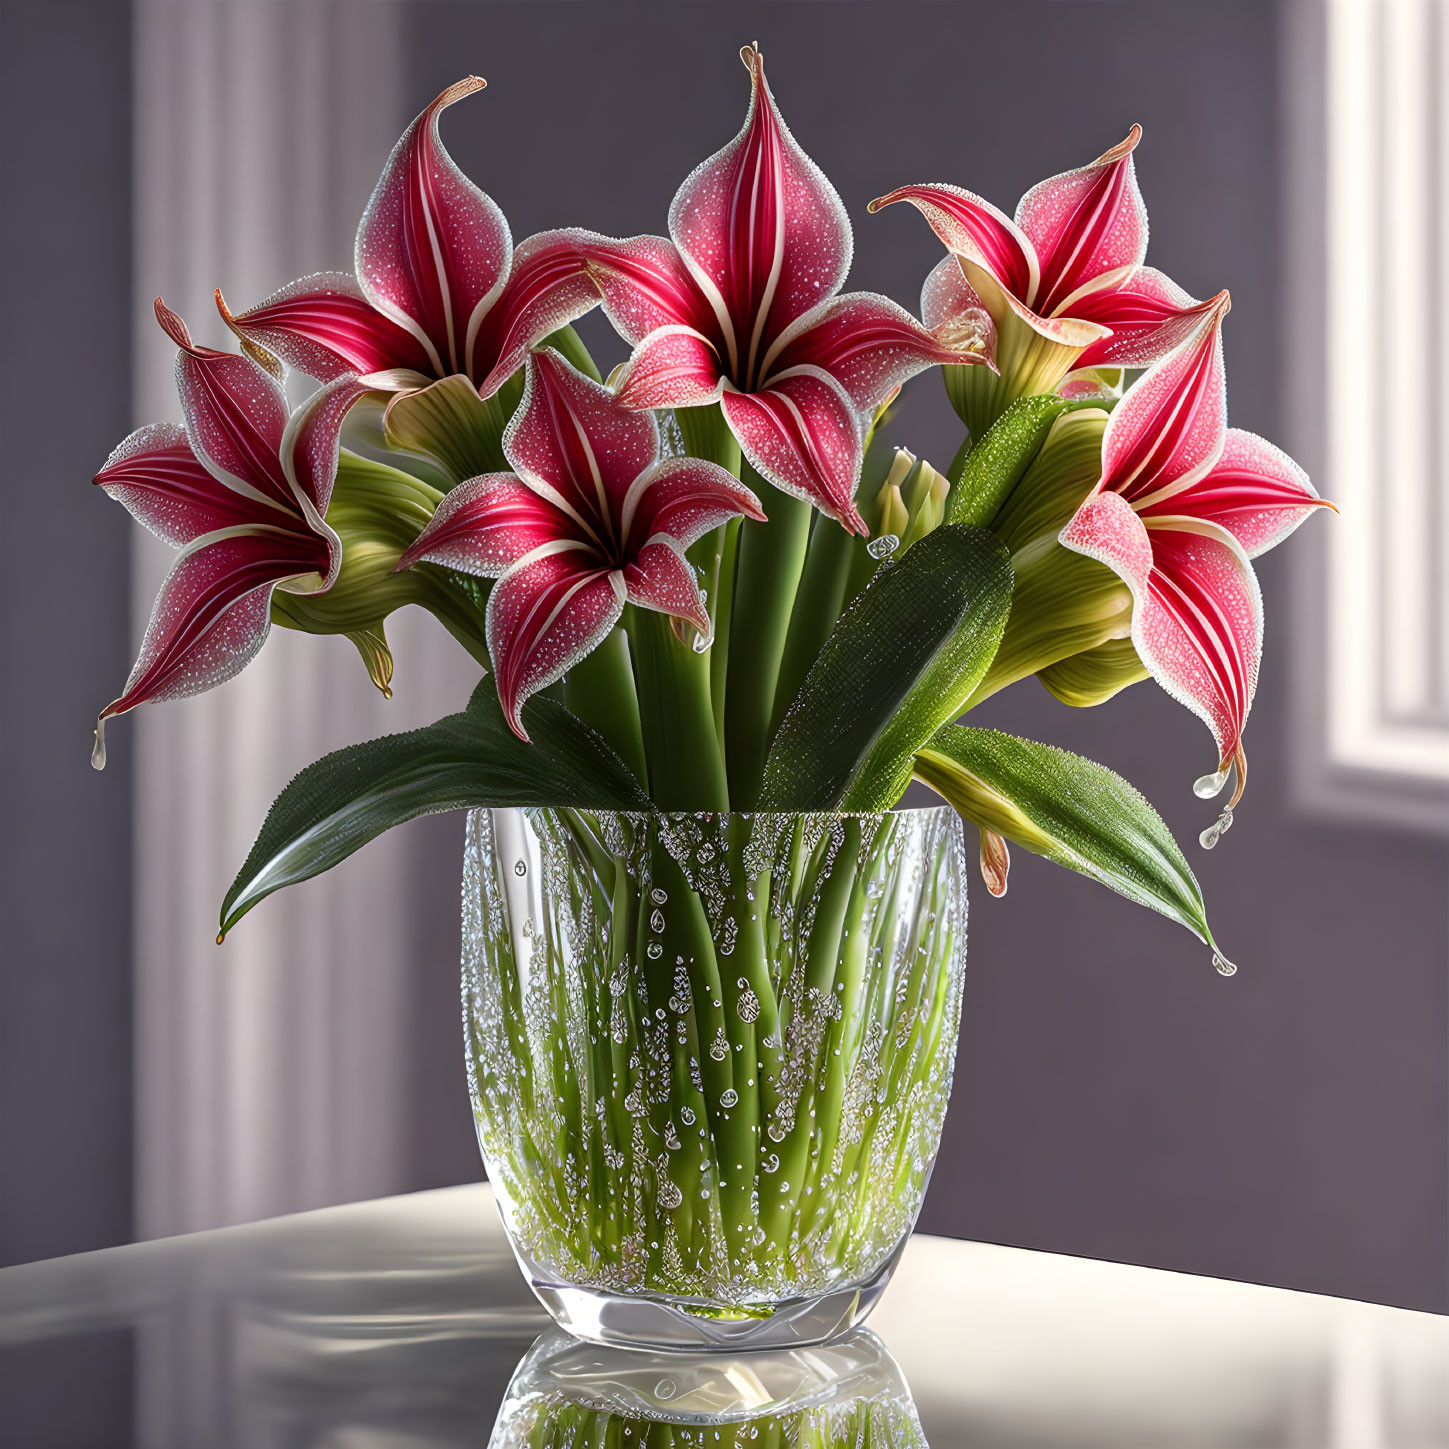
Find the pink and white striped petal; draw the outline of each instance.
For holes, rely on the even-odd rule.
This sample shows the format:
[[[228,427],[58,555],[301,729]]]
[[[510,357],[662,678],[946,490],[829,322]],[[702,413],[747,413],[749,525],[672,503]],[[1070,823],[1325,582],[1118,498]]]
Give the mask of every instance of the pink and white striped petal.
[[[617,546],[616,522],[631,484],[659,455],[659,432],[653,413],[625,408],[606,387],[584,376],[550,348],[529,354],[523,398],[503,434],[503,452],[524,481],[576,521],[583,534],[612,554]]]
[[[549,335],[600,305],[601,295],[568,231],[556,231],[528,237],[514,252],[507,283],[486,314],[481,316],[470,341],[468,375],[478,380],[481,397],[489,398],[522,366],[526,352]]]
[[[180,548],[213,531],[256,522],[259,514],[270,512],[219,482],[195,457],[182,426],[162,423],[139,428],[115,448],[94,480],[106,493],[127,508],[134,518],[157,537]]]
[[[1145,522],[1161,517],[1183,515],[1213,523],[1230,533],[1250,558],[1269,550],[1290,535],[1317,507],[1333,507],[1318,496],[1305,471],[1279,448],[1252,433],[1228,428],[1223,450],[1215,466],[1205,477],[1184,487],[1166,487],[1160,496],[1139,500],[1135,507]]]
[[[806,500],[842,524],[849,532],[863,536],[869,532],[853,501],[863,459],[859,414],[842,387],[818,369],[802,368],[791,374],[776,376],[765,391],[749,394],[726,389],[721,399],[722,410],[749,463],[769,482],[787,494]]]
[[[1089,284],[1063,304],[1059,313],[1110,327],[1111,335],[1089,348],[1078,361],[1080,367],[1147,367],[1163,358],[1187,341],[1216,302],[1214,298],[1200,303],[1162,273],[1149,267],[1123,268]]]
[[[281,466],[279,452],[289,413],[279,383],[258,364],[246,357],[195,345],[183,320],[157,298],[154,305],[157,319],[179,349],[176,376],[188,438],[197,457],[220,482],[267,509],[295,518],[298,505]]]
[[[765,361],[766,379],[775,371],[786,372],[798,366],[814,366],[838,381],[858,410],[872,411],[907,380],[932,365],[989,363],[994,345],[994,327],[984,309],[978,307],[961,312],[930,331],[900,306],[882,295],[856,292],[832,299],[799,319],[780,340]]]
[[[659,328],[670,325],[683,325],[702,332],[713,340],[722,337],[718,315],[704,297],[672,240],[647,234],[618,240],[578,228],[558,234],[570,239],[599,290],[605,311],[618,334],[632,347]]]
[[[949,326],[956,321],[986,310],[983,301],[968,281],[959,258],[949,253],[929,273],[922,287],[920,302],[921,319],[926,327],[933,330]]]
[[[421,561],[436,563],[481,577],[497,577],[525,556],[559,539],[583,541],[575,522],[513,475],[500,472],[467,480],[446,494],[428,524],[399,558],[398,571]]]
[[[1134,125],[1125,140],[1085,167],[1063,173],[1037,184],[1023,196],[1016,213],[1016,224],[1030,240],[1040,265],[1040,282],[1031,306],[1042,316],[1062,312],[1064,301],[1094,278],[1122,267],[1140,265],[1145,257],[1148,237],[1147,213],[1136,178],[1132,154],[1141,138],[1141,127]]]
[[[377,309],[419,339],[438,376],[466,371],[468,341],[477,322],[503,287],[513,249],[507,223],[499,207],[461,172],[443,145],[439,133],[439,116],[448,106],[484,88],[484,80],[471,75],[444,90],[407,129],[389,157],[360,223],[355,246],[356,273],[364,293]]]
[[[583,545],[570,542],[547,544],[519,561],[501,577],[490,593],[486,619],[487,640],[502,709],[508,724],[521,739],[529,739],[520,719],[521,708],[529,696],[554,682],[601,643],[619,619],[626,597],[621,572],[599,565],[597,555]]]
[[[281,359],[286,365],[325,383],[347,373],[372,374],[403,368],[433,376],[433,362],[416,337],[372,306],[353,277],[342,273],[319,273],[295,281],[246,311],[233,316],[219,290],[215,297],[220,314],[254,360],[263,361],[254,349]]]
[[[1189,339],[1139,379],[1114,410],[1103,437],[1103,486],[1134,502],[1166,487],[1203,476],[1215,464],[1223,446],[1226,429],[1226,396],[1220,327],[1230,302],[1225,291],[1203,306]]]
[[[283,579],[321,573],[328,567],[327,547],[322,538],[261,528],[226,531],[199,539],[178,557],[159,591],[137,660],[121,695],[101,712],[99,724],[144,702],[177,699],[205,691],[236,675],[256,655],[266,637],[271,590]]]
[[[291,415],[279,449],[283,469],[303,514],[314,527],[320,526],[328,508],[337,471],[342,427],[350,409],[372,390],[354,374],[344,374],[316,391]]]
[[[848,215],[832,185],[794,139],[774,103],[759,50],[751,45],[740,52],[752,80],[751,100],[742,129],[730,143],[697,167],[679,188],[669,210],[669,232],[691,274],[720,317],[734,378],[753,384],[772,341],[799,316],[837,292],[849,269],[853,245]]]
[[[692,567],[672,538],[654,538],[647,542],[623,571],[628,602],[689,623],[707,640],[711,637],[712,628],[704,596]]]
[[[917,207],[937,237],[953,255],[969,259],[992,274],[1000,286],[1024,304],[1031,306],[1038,289],[1039,270],[1036,254],[1026,234],[1002,212],[982,198],[959,187],[942,184],[916,184],[904,186],[870,202],[867,209],[871,214],[903,200]]]
[[[721,466],[698,458],[665,458],[637,477],[628,490],[621,513],[621,530],[626,556],[634,539],[643,544],[663,534],[685,548],[711,529],[739,515],[763,522],[765,515],[755,494]]]
[[[715,347],[704,335],[685,325],[664,325],[640,342],[613,384],[616,396],[623,406],[636,409],[700,406],[718,401],[723,387],[721,360]]]
[[[1059,536],[1064,546],[1109,565],[1133,592],[1132,640],[1143,664],[1170,695],[1200,716],[1213,732],[1222,769],[1237,750],[1256,686],[1262,643],[1262,606],[1256,578],[1245,553],[1227,531],[1189,518],[1158,518],[1150,529],[1118,494],[1100,491],[1089,498]]]

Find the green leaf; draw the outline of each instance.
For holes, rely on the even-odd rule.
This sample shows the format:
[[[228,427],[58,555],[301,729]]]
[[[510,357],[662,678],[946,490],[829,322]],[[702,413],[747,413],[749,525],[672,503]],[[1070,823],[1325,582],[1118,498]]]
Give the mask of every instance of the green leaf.
[[[884,567],[836,625],[775,736],[757,809],[766,810],[889,809],[909,783],[915,752],[958,713],[994,656],[1010,609],[1012,573],[1004,547],[988,531],[963,525],[944,525],[917,542],[903,558]]]
[[[1058,417],[1099,403],[1089,400],[1070,401],[1046,394],[1027,396],[1014,402],[969,453],[959,480],[954,480],[947,507],[947,521],[988,527],[1042,447]]]
[[[941,731],[917,754],[915,774],[971,821],[1036,854],[1095,879],[1133,901],[1178,921],[1216,952],[1199,886],[1164,820],[1134,787],[1106,767],[1061,749],[985,728],[951,725]]]
[[[326,871],[389,828],[422,815],[475,806],[571,805],[583,808],[648,811],[653,808],[637,781],[601,738],[556,702],[535,696],[522,713],[532,743],[519,740],[504,722],[492,677],[483,678],[465,710],[417,730],[347,747],[328,755],[298,774],[273,803],[251,852],[222,903],[221,937],[269,893]]]
[[[400,394],[389,404],[386,415],[385,435],[388,446],[400,452],[419,456],[436,464],[454,484],[482,474],[507,471],[511,468],[502,450],[502,436],[522,394],[522,373],[510,378],[494,396],[484,400],[467,377],[453,374],[415,392]]]

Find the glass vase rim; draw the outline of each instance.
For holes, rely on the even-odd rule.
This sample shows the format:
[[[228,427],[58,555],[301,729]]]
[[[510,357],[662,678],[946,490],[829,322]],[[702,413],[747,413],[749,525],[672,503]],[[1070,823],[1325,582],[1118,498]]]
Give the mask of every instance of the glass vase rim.
[[[636,821],[763,820],[879,820],[891,814],[920,819],[957,814],[954,806],[944,801],[926,805],[901,805],[874,810],[843,810],[821,809],[760,811],[756,810],[725,811],[707,810],[654,810],[622,809],[562,803],[507,806],[470,806],[470,812],[483,810],[552,811],[576,811],[594,816]]]

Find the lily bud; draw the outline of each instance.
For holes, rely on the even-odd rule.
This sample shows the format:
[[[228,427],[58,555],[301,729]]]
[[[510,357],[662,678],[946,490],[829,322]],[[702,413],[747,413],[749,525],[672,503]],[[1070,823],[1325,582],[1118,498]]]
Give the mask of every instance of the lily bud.
[[[944,522],[950,482],[922,459],[915,467],[902,489],[902,496],[909,515],[909,524],[902,536],[902,552]]]
[[[346,635],[357,647],[370,676],[381,692],[390,697],[393,662],[383,624],[392,611],[416,603],[434,612],[476,658],[487,661],[482,608],[444,574],[431,570],[396,571],[402,554],[430,520],[443,494],[411,474],[343,451],[326,520],[342,541],[342,562],[331,590],[317,595],[289,594],[279,590],[273,597],[272,620],[280,626],[320,635]]]

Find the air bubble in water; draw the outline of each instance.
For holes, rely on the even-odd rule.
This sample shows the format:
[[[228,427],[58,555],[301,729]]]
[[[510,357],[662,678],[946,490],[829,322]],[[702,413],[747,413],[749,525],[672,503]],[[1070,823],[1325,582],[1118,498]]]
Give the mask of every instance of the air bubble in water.
[[[884,534],[873,539],[866,545],[867,551],[871,558],[879,561],[888,557],[898,548],[900,540],[895,534]]]

